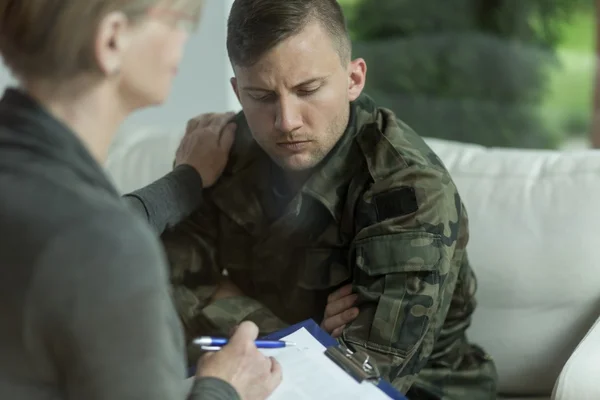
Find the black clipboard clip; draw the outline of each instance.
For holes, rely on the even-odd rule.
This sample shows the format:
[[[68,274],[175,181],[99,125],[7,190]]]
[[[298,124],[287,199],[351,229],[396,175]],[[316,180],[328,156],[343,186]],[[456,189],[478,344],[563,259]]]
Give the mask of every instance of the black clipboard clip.
[[[372,362],[369,355],[360,351],[354,351],[342,344],[336,346],[328,347],[325,352],[325,355],[360,383],[366,380],[373,383],[377,384],[380,378],[380,374],[374,359]]]

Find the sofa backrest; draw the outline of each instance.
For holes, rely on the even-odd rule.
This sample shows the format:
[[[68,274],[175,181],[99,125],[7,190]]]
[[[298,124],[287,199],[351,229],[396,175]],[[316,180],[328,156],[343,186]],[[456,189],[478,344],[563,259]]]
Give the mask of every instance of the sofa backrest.
[[[468,210],[471,235],[468,247],[470,259],[479,281],[478,306],[470,333],[470,339],[483,345],[496,358],[500,379],[500,391],[510,394],[549,394],[562,367],[574,349],[600,314],[600,159],[600,150],[562,151],[495,149],[431,139],[427,142],[445,163],[457,185]]]
[[[600,151],[557,152],[496,149],[432,139],[427,139],[429,144],[450,170],[466,205],[470,219],[471,237],[468,247],[469,255],[479,283],[478,304],[469,338],[487,349],[496,360],[500,379],[499,391],[508,394],[530,394],[549,395],[562,366],[600,313],[600,261]],[[146,130],[127,132],[112,146],[106,168],[121,192],[131,191],[150,183],[170,170],[181,133]]]

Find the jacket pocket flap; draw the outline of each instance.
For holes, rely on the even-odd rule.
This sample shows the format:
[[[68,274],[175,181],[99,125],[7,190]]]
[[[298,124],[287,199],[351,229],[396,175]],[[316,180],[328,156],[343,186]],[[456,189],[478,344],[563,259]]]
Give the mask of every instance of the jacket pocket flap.
[[[354,243],[356,259],[356,266],[371,276],[393,273],[429,271],[436,269],[442,255],[442,240],[438,235],[426,232],[402,232],[363,239]]]

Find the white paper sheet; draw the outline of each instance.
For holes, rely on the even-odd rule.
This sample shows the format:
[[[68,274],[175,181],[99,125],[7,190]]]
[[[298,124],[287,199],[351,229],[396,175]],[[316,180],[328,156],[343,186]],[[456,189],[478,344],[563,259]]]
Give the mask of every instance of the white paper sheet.
[[[269,400],[305,400],[325,399],[362,400],[366,399],[373,400],[385,400],[390,398],[371,383],[365,382],[360,384],[332,361],[324,353],[325,347],[306,330],[303,328],[282,339],[295,342],[297,346],[292,346],[280,349],[260,349],[266,355],[272,356],[281,364],[283,372],[283,382],[269,398]]]

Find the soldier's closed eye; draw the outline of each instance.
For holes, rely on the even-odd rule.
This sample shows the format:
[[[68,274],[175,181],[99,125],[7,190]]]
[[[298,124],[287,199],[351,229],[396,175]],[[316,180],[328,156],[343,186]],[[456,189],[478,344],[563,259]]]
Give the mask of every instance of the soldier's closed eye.
[[[297,91],[300,96],[307,96],[315,93],[321,88],[319,85],[318,87],[310,88],[306,88],[300,89]]]
[[[277,97],[273,94],[259,95],[256,95],[250,94],[250,97],[254,100],[261,102],[268,102],[272,101]]]

